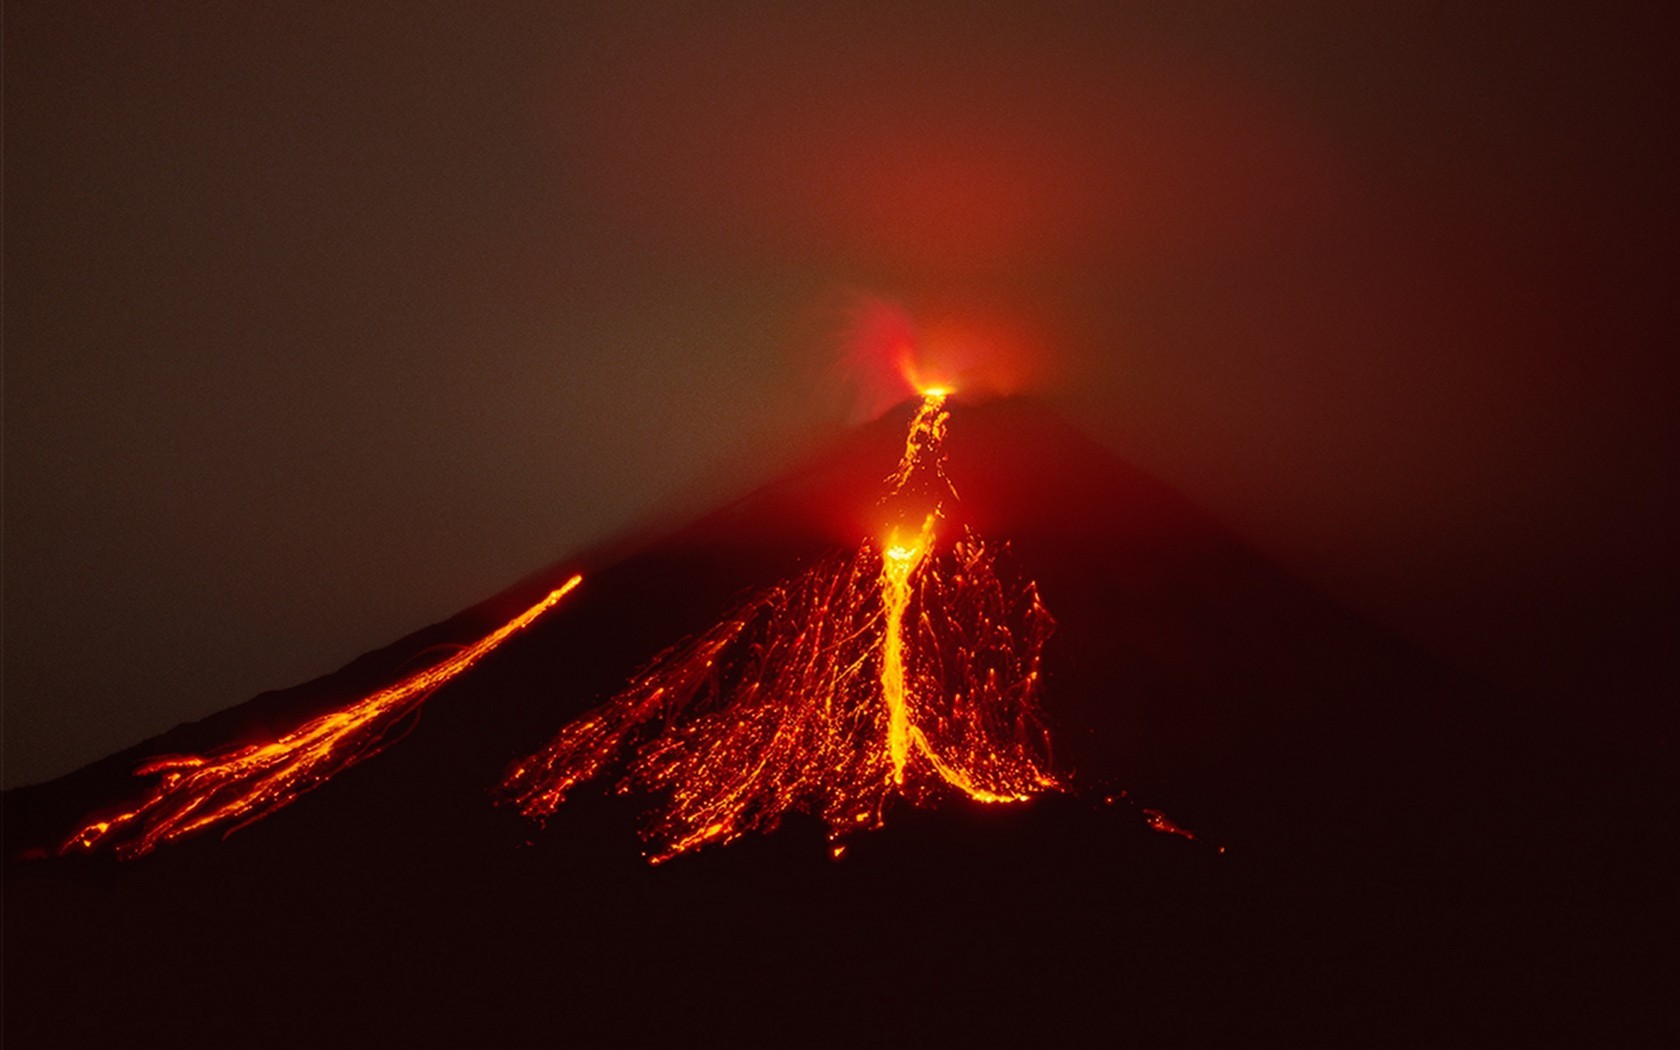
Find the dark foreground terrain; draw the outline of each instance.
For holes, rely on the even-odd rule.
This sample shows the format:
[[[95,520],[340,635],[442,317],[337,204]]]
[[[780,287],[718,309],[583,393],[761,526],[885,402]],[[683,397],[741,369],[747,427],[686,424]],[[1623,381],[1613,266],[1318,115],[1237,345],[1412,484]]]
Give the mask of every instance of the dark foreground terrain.
[[[834,863],[815,823],[648,867],[633,831],[641,802],[587,791],[541,830],[490,800],[499,773],[674,640],[706,627],[742,595],[860,533],[872,490],[896,455],[903,418],[889,419],[798,475],[663,540],[584,555],[312,684],[254,700],[52,783],[6,794],[5,1037],[7,1046],[624,1045],[1670,1045],[1676,1034],[1675,810],[1664,743],[1601,739],[1585,727],[1545,717],[1432,661],[1311,593],[1242,547],[1164,487],[1126,467],[1029,404],[956,410],[948,448],[965,519],[991,536],[1006,536],[1060,623],[1050,656],[1050,703],[1059,761],[1077,790],[1021,807],[898,811]],[[148,754],[208,748],[273,732],[388,681],[432,645],[470,641],[576,567],[589,574],[580,593],[431,700],[410,736],[283,811],[224,840],[203,837],[134,862],[40,856],[83,815],[137,793],[128,771]],[[1199,839],[1151,831],[1141,808],[1160,808]]]

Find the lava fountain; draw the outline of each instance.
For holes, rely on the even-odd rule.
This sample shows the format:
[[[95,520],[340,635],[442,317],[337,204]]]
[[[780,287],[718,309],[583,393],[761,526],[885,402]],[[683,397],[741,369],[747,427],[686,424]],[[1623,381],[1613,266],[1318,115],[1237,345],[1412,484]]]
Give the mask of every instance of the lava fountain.
[[[760,592],[707,632],[661,653],[614,698],[562,728],[546,747],[513,766],[501,786],[505,799],[536,820],[552,815],[578,784],[617,771],[619,793],[645,792],[659,799],[641,828],[651,861],[660,862],[703,845],[727,843],[749,832],[770,832],[790,812],[812,813],[825,822],[836,857],[851,832],[881,826],[893,799],[924,805],[952,792],[985,803],[1018,802],[1060,785],[1050,771],[1048,734],[1038,714],[1042,652],[1053,623],[1032,582],[1008,570],[1006,552],[966,529],[943,549],[937,544],[945,500],[956,497],[944,470],[943,442],[949,417],[944,389],[928,389],[908,432],[903,458],[886,482],[884,536],[820,560],[800,574]]]
[[[231,748],[210,754],[160,757],[137,768],[136,776],[161,775],[151,792],[132,808],[89,821],[60,847],[60,854],[110,845],[120,858],[137,858],[164,844],[221,824],[228,834],[277,811],[327,780],[388,746],[432,693],[471,667],[555,605],[581,583],[581,576],[574,576],[543,599],[474,644],[440,662],[342,708],[317,717],[275,740]]]

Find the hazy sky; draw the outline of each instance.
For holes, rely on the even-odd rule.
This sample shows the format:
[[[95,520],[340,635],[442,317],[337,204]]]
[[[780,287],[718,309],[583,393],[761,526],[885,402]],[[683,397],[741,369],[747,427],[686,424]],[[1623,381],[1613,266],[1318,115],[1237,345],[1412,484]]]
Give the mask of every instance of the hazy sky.
[[[1551,705],[1590,705],[1610,719],[1669,726],[1676,624],[1675,347],[1674,38],[1666,6],[1548,4],[1477,13],[1455,4],[1076,5],[790,4],[84,4],[12,0],[5,5],[5,782],[49,778],[180,722],[331,670],[664,505],[700,506],[782,469],[825,428],[858,412],[829,369],[850,302],[873,295],[914,315],[934,353],[969,359],[975,383],[1045,395],[1120,454],[1161,475],[1304,577],[1470,668]]]

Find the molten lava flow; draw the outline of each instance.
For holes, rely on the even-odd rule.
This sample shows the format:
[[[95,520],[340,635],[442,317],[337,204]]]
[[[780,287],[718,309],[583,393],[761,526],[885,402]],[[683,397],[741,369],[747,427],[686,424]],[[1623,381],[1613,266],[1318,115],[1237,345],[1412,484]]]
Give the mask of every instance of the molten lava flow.
[[[880,580],[881,602],[886,614],[881,643],[880,685],[882,698],[888,710],[888,751],[891,759],[895,784],[902,785],[909,751],[910,729],[905,673],[903,619],[911,598],[910,578],[931,546],[934,517],[930,514],[915,542],[907,546],[898,542],[897,530],[893,531],[883,551]]]
[[[954,490],[945,474],[943,444],[947,429],[949,413],[945,406],[948,393],[945,389],[936,387],[923,391],[923,401],[912,421],[907,437],[905,451],[896,469],[886,480],[888,490],[885,502],[907,497],[918,497],[929,505],[927,509],[936,515],[941,511],[947,498],[955,498]]]
[[[901,785],[908,754],[909,725],[907,708],[903,651],[903,618],[910,599],[910,574],[919,563],[924,552],[920,544],[909,547],[895,545],[891,542],[884,552],[881,577],[882,601],[886,611],[881,650],[880,684],[882,697],[888,712],[888,751],[892,763],[894,783]]]
[[[834,555],[758,595],[707,633],[665,652],[608,703],[564,727],[546,747],[512,768],[502,788],[526,815],[541,819],[555,812],[575,786],[623,764],[619,791],[644,790],[664,798],[642,828],[655,863],[708,843],[726,843],[748,832],[772,830],[788,812],[812,812],[827,824],[837,857],[848,832],[881,825],[890,798],[925,803],[949,787],[983,803],[1019,801],[1058,785],[1048,770],[1048,738],[1037,715],[1042,649],[1053,624],[1032,583],[1002,569],[1000,552],[968,532],[944,550],[935,549],[939,508],[952,491],[943,471],[944,391],[926,392],[884,501],[903,518],[914,503],[922,523],[909,539],[894,525],[883,544],[867,540],[851,555]]]
[[[378,752],[390,742],[392,730],[406,723],[430,694],[466,670],[564,598],[582,581],[575,576],[486,637],[447,659],[348,706],[313,719],[276,740],[227,750],[215,755],[162,757],[137,768],[136,775],[163,774],[151,793],[133,809],[90,822],[60,848],[61,854],[110,842],[120,857],[141,857],[162,844],[218,824],[229,824],[227,834],[271,814],[349,767]]]

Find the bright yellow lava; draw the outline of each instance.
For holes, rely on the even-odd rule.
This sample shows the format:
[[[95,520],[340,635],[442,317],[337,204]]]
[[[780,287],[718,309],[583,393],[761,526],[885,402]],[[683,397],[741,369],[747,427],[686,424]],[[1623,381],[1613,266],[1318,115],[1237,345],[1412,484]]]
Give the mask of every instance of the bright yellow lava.
[[[654,863],[704,845],[726,843],[748,832],[772,830],[790,812],[813,813],[828,826],[834,857],[843,854],[845,835],[881,824],[891,799],[923,804],[952,788],[979,802],[1016,802],[1060,785],[1049,772],[1049,741],[1038,715],[1042,650],[1053,624],[1032,583],[1003,570],[1002,553],[966,531],[941,551],[935,544],[942,503],[956,498],[943,469],[945,391],[928,390],[908,432],[903,459],[887,481],[887,516],[921,523],[913,533],[891,526],[883,544],[867,540],[851,555],[836,554],[757,595],[708,632],[660,654],[613,699],[562,728],[545,748],[514,766],[502,785],[506,798],[534,819],[552,815],[577,785],[621,767],[618,791],[644,790],[661,798],[642,828]]]
[[[136,775],[163,774],[153,789],[135,808],[90,822],[61,846],[61,854],[111,844],[120,857],[139,857],[166,843],[219,824],[229,825],[227,834],[269,815],[340,772],[383,749],[393,733],[437,689],[472,666],[556,604],[580,584],[582,578],[576,574],[537,603],[484,638],[447,659],[349,705],[313,719],[278,739],[202,756],[176,756],[157,759],[136,769]]]
[[[909,755],[910,727],[905,679],[903,620],[912,595],[910,578],[931,546],[934,516],[929,514],[915,542],[907,545],[899,543],[897,529],[891,533],[883,552],[881,578],[882,604],[886,617],[882,640],[880,678],[882,698],[888,710],[888,751],[892,763],[894,784],[903,785],[904,769]]]

